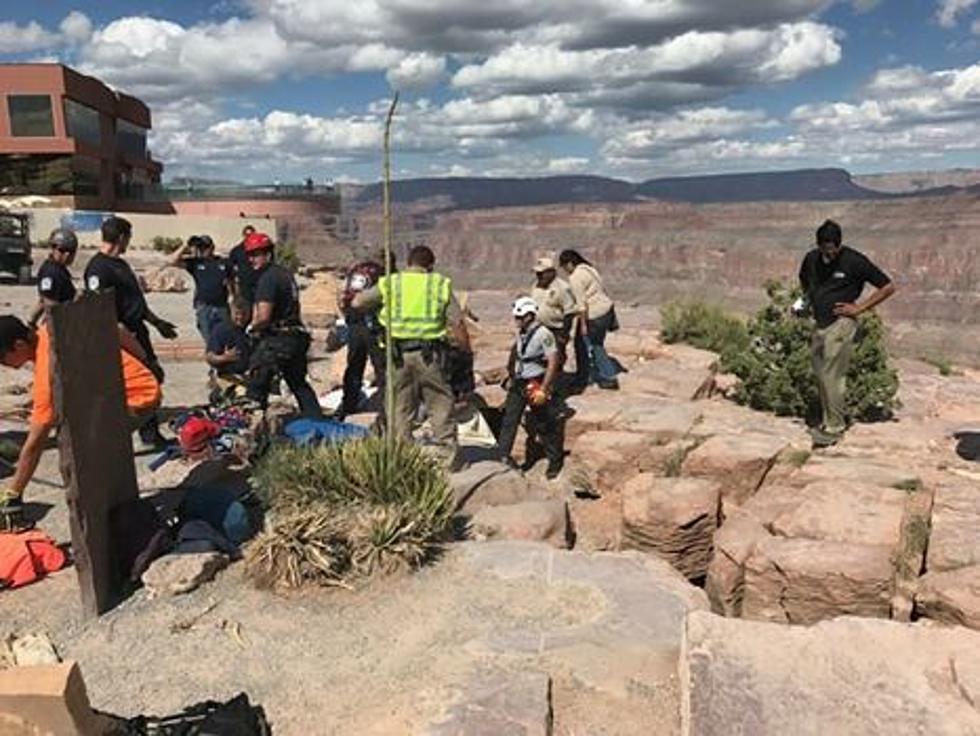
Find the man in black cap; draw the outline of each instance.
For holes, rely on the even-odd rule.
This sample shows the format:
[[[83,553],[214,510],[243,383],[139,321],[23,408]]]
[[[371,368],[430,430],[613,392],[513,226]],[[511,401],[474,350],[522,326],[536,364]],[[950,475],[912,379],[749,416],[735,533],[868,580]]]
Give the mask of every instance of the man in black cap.
[[[254,303],[254,296],[258,275],[252,267],[245,250],[245,241],[257,230],[251,225],[246,225],[242,231],[242,240],[230,252],[228,258],[231,273],[233,277],[232,284],[234,296],[250,305]]]
[[[78,243],[75,233],[68,228],[57,228],[50,235],[48,241],[51,250],[48,257],[40,267],[37,274],[37,284],[39,300],[29,319],[29,325],[34,326],[40,318],[45,308],[56,304],[74,301],[76,291],[69,269],[73,262],[77,253]]]
[[[85,288],[91,292],[100,292],[112,289],[114,293],[117,319],[120,326],[120,341],[123,348],[132,354],[152,371],[161,384],[164,379],[164,372],[155,353],[151,342],[147,323],[152,324],[164,339],[175,339],[177,335],[176,327],[171,323],[159,317],[150,309],[134,272],[123,256],[127,251],[132,235],[132,224],[124,218],[112,216],[104,221],[101,228],[102,244],[99,251],[88,263],[84,272]],[[167,443],[160,433],[157,421],[155,417],[140,428],[140,437],[147,445],[160,446]]]
[[[186,269],[195,282],[195,290],[193,300],[197,326],[206,346],[214,329],[221,324],[229,323],[231,318],[228,303],[228,288],[231,275],[230,265],[226,260],[215,255],[214,241],[207,235],[194,235],[171,256],[170,265]]]

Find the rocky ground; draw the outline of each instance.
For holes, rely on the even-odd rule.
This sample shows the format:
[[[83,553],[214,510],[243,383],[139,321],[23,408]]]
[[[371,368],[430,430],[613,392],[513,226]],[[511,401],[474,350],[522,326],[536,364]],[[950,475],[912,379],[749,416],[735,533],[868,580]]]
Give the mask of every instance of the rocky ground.
[[[812,452],[802,424],[742,408],[725,399],[728,380],[715,374],[715,355],[658,341],[653,309],[623,309],[624,329],[610,340],[611,351],[627,368],[620,393],[590,391],[569,400],[568,467],[559,482],[545,483],[539,466],[523,477],[470,448],[471,466],[452,480],[473,540],[450,545],[442,559],[416,574],[385,580],[359,591],[311,591],[283,596],[250,588],[237,564],[186,596],[151,599],[144,590],[98,621],[83,621],[71,569],[24,589],[0,593],[0,634],[46,631],[64,656],[79,660],[95,707],[120,714],[165,713],[206,698],[227,697],[243,689],[267,709],[276,734],[673,734],[980,733],[980,374],[966,370],[948,377],[917,361],[900,361],[903,407],[893,422],[857,426],[832,450]],[[153,294],[153,307],[182,327],[181,347],[166,352],[168,407],[201,402],[205,386],[186,293]],[[474,292],[479,373],[490,378],[502,365],[508,345],[507,294]],[[43,528],[62,541],[69,535],[54,450],[47,452],[28,496]],[[139,457],[141,487],[152,494],[176,485],[212,483],[178,468],[151,475]],[[9,413],[25,402],[29,373],[2,370],[0,408]],[[312,368],[320,391],[337,381],[337,360],[326,357]],[[3,310],[24,313],[31,291],[5,286]],[[308,290],[309,310],[328,320],[330,296]],[[479,389],[491,409],[503,399],[498,387]],[[3,432],[21,428],[8,417]]]

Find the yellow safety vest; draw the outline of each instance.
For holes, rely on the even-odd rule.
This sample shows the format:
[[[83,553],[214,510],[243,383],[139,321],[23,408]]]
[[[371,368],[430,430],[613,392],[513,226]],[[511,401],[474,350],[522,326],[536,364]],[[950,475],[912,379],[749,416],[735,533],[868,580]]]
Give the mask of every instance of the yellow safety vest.
[[[437,273],[406,271],[382,277],[378,283],[383,302],[379,314],[380,322],[386,326],[390,307],[392,339],[400,340],[442,340],[447,336],[446,311],[450,303],[451,279]]]

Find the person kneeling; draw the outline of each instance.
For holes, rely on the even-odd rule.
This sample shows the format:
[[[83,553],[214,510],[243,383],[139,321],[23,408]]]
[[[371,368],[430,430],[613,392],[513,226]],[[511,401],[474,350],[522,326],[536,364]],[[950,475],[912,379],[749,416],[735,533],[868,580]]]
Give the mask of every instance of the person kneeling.
[[[509,361],[509,386],[498,443],[507,464],[516,465],[511,455],[519,424],[526,408],[528,409],[527,428],[529,449],[524,468],[530,468],[534,459],[530,448],[536,444],[542,448],[548,461],[546,476],[549,480],[557,478],[562,471],[564,455],[563,437],[558,403],[553,394],[554,384],[560,370],[561,361],[556,339],[552,332],[537,320],[537,304],[530,297],[523,297],[514,302],[513,311],[519,330]]]
[[[213,368],[212,382],[211,403],[217,404],[228,399],[244,398],[248,379],[247,375],[251,352],[250,339],[246,332],[251,316],[251,305],[243,300],[236,299],[231,310],[231,323],[223,322],[214,327],[209,335],[206,354],[207,363]]]
[[[43,322],[34,333],[17,316],[0,316],[0,363],[12,368],[19,368],[30,361],[34,363],[32,406],[28,435],[20,451],[12,481],[0,491],[0,522],[8,527],[16,526],[21,515],[23,493],[34,474],[50,432],[58,423],[53,403],[50,370],[50,338],[47,327]],[[161,385],[150,369],[125,350],[120,350],[126,407],[133,419],[133,430],[152,417],[162,401]]]

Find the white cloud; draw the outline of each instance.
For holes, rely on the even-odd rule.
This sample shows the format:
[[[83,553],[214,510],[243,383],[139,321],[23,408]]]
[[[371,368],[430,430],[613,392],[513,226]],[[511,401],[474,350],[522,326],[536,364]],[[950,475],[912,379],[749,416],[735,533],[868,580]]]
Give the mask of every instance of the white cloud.
[[[17,54],[51,48],[58,44],[58,35],[47,30],[37,23],[33,21],[24,26],[20,26],[12,22],[0,22],[0,53],[7,54]]]
[[[560,175],[578,173],[586,171],[590,163],[590,159],[586,157],[578,157],[571,156],[567,157],[552,158],[548,161],[547,168],[548,173]]]
[[[88,41],[92,35],[93,27],[89,18],[83,13],[74,9],[63,19],[59,25],[59,29],[62,37],[69,45],[76,45]]]
[[[971,9],[977,2],[977,0],[939,0],[936,16],[938,23],[944,27],[950,28],[956,25],[958,17]]]
[[[446,75],[446,57],[417,52],[404,57],[394,66],[388,70],[386,77],[392,87],[398,89],[426,89],[442,81]]]

